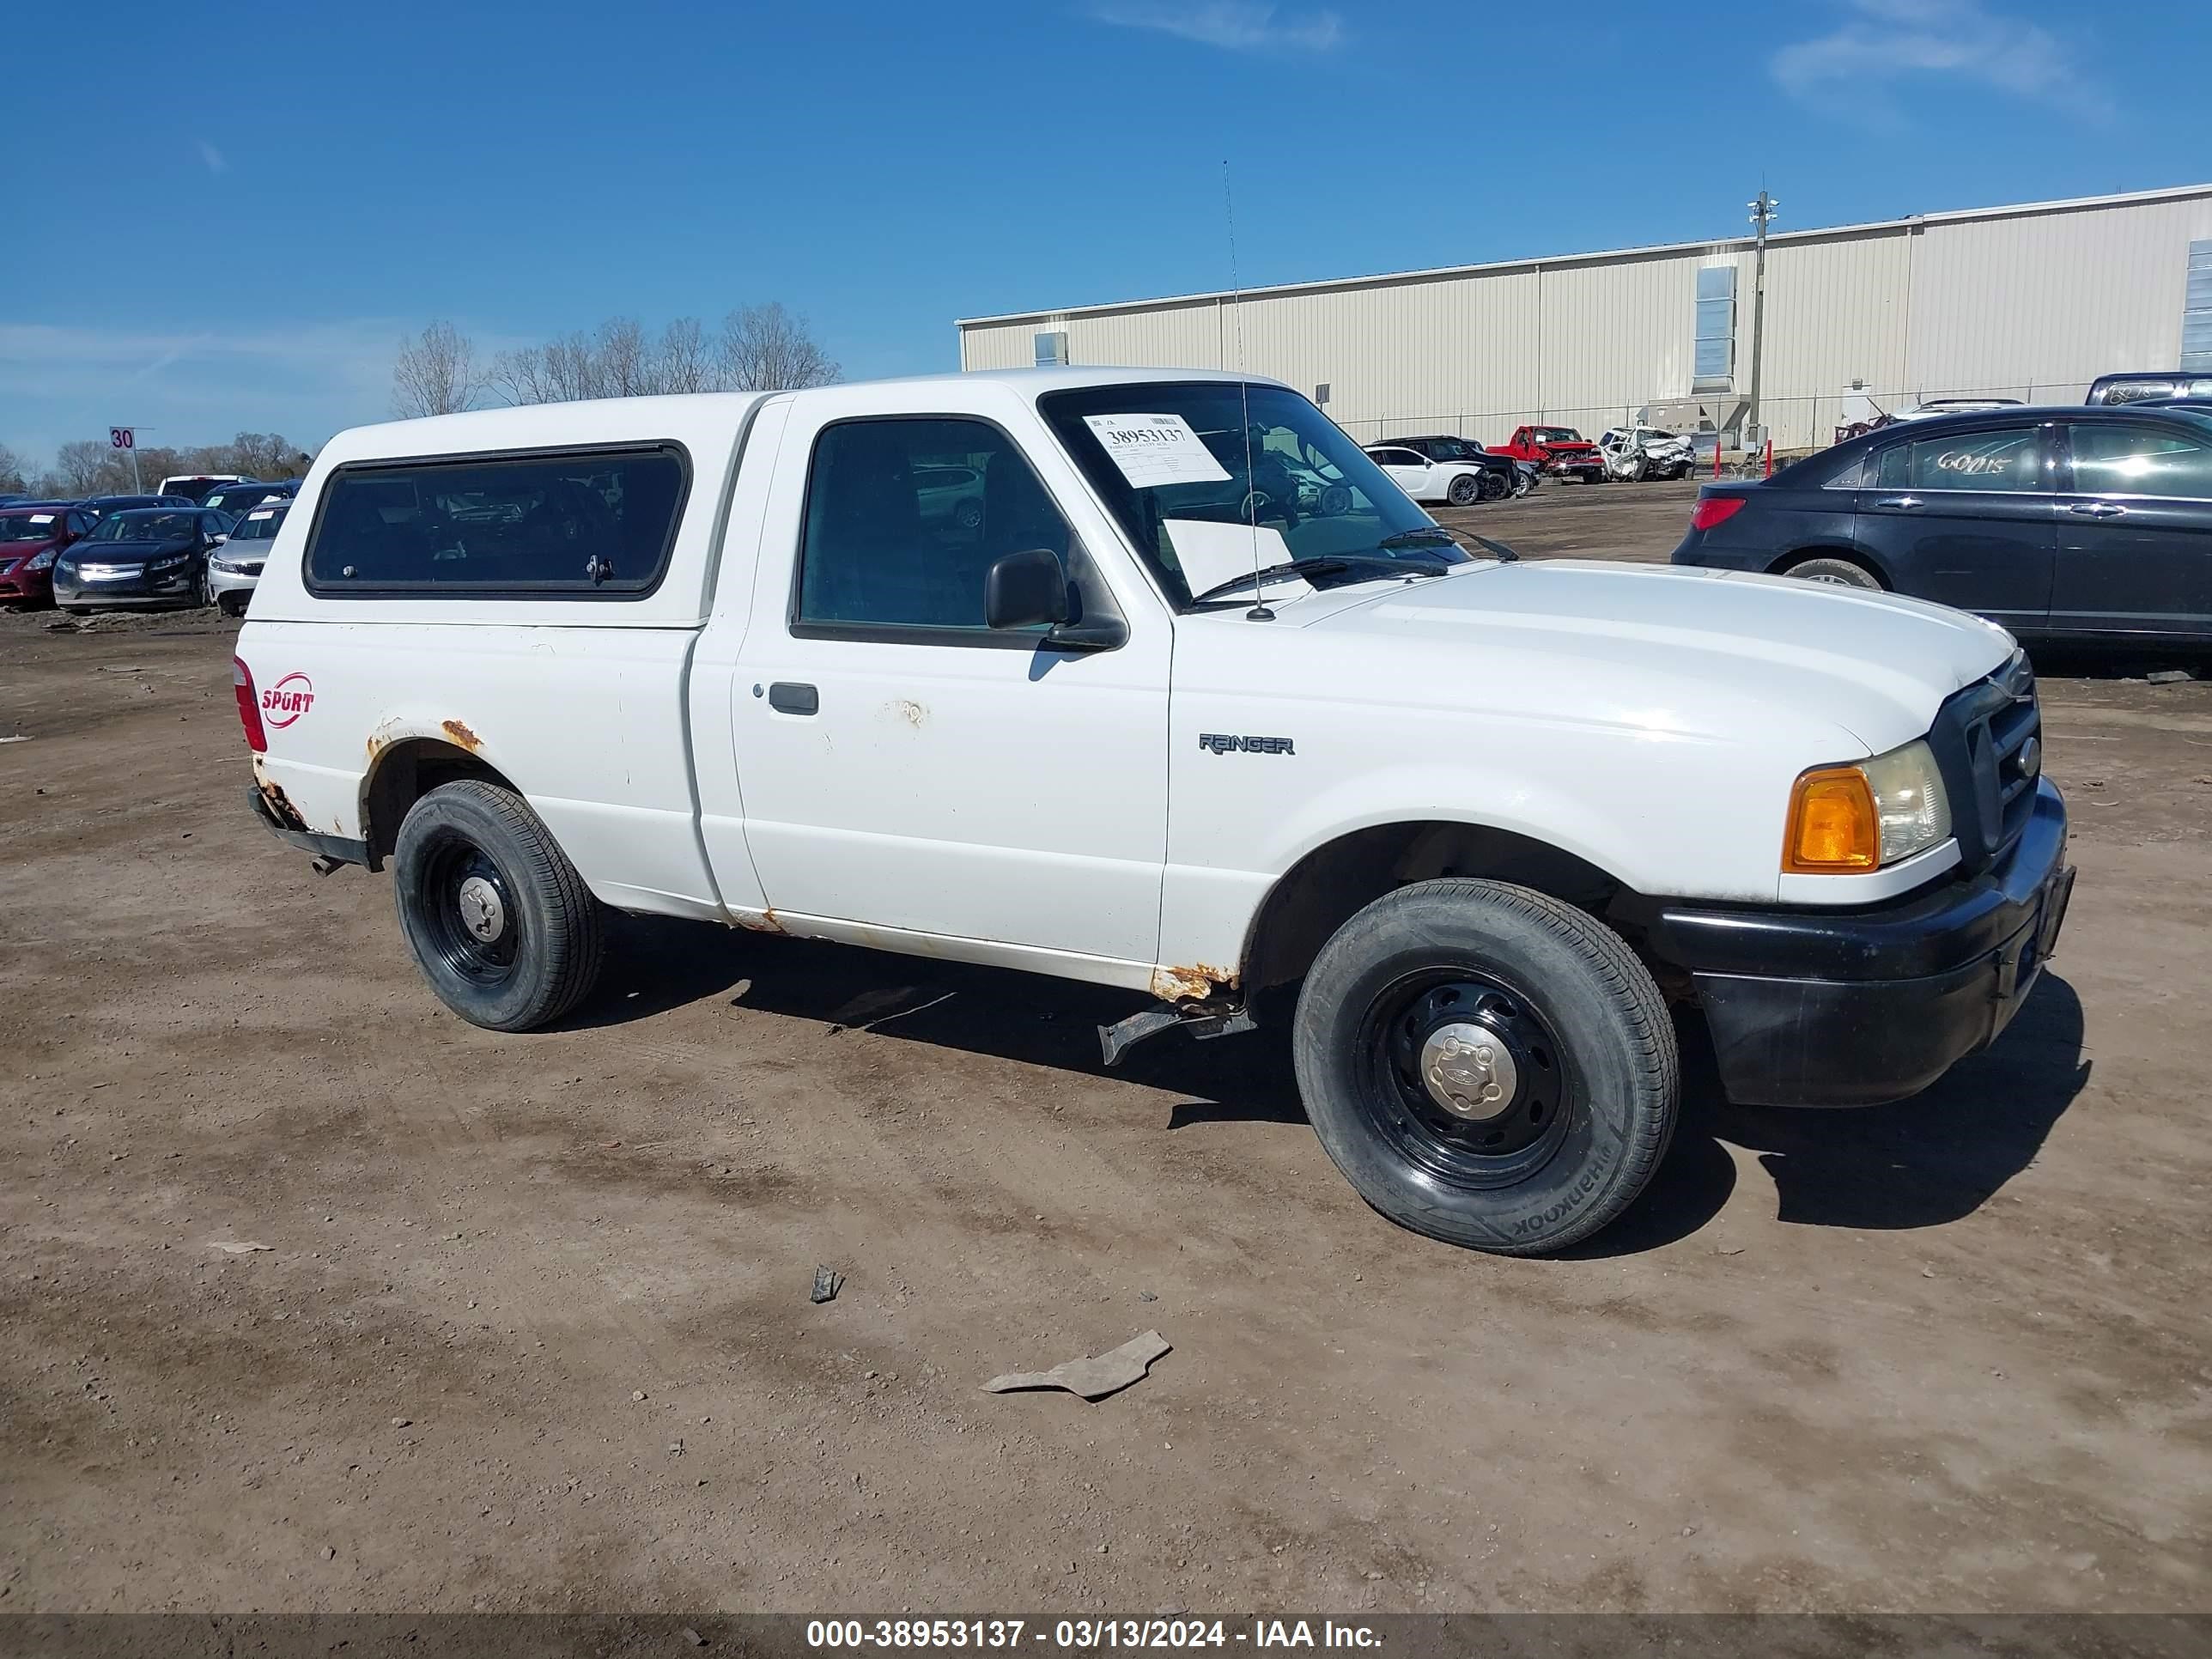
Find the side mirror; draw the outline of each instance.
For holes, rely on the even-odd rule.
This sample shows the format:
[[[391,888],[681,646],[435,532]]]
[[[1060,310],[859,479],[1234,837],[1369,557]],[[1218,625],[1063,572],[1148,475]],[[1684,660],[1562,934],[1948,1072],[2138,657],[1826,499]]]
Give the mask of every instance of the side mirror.
[[[1066,576],[1059,557],[1049,550],[1039,548],[1010,554],[996,561],[987,572],[984,599],[987,625],[995,630],[1066,623],[1070,617]]]

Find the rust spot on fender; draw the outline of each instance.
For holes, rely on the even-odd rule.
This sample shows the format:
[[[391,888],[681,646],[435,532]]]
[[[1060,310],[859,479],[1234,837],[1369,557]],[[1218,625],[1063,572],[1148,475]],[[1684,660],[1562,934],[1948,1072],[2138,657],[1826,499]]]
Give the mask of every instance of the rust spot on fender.
[[[738,913],[734,919],[737,926],[746,930],[764,933],[782,934],[787,931],[771,907],[759,914]]]
[[[1224,993],[1234,993],[1238,988],[1241,977],[1236,970],[1200,963],[1188,966],[1157,966],[1151,975],[1151,990],[1155,996],[1169,1001],[1207,1000]]]
[[[471,753],[478,752],[481,746],[481,740],[468,726],[458,720],[448,719],[441,722],[441,728],[454,743]]]

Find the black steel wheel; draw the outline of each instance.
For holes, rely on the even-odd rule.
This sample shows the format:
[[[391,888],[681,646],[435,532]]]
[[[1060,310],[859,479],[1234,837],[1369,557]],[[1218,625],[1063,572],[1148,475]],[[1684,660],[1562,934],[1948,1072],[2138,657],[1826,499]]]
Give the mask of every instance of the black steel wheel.
[[[393,858],[395,895],[402,930],[418,966],[446,1006],[471,1023],[507,1032],[530,1030],[560,1018],[588,992],[597,977],[604,951],[603,920],[598,902],[545,827],[520,795],[487,781],[467,780],[441,786],[416,800],[401,826]]]
[[[1492,501],[1504,498],[1513,492],[1513,486],[1504,475],[1495,470],[1486,470],[1480,476],[1479,495],[1483,501]]]
[[[1533,890],[1492,881],[1448,878],[1402,887],[1358,912],[1321,950],[1301,992],[1293,1052],[1303,1099],[1325,1149],[1360,1194],[1390,1219],[1434,1237],[1504,1255],[1545,1255],[1586,1239],[1625,1211],[1650,1180],[1673,1132],[1680,1082],[1673,1028],[1655,981],[1619,936],[1592,916]]]

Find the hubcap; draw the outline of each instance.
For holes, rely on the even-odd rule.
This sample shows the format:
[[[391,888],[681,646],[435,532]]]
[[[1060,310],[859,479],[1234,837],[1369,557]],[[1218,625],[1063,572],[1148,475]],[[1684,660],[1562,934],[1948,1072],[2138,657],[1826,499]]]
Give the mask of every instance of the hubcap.
[[[1433,1030],[1422,1045],[1420,1075],[1432,1101],[1455,1115],[1473,1121],[1486,1121],[1503,1115],[1510,1107],[1518,1090],[1518,1068],[1507,1045],[1496,1031],[1471,1023],[1454,1022]]]
[[[460,885],[456,897],[464,925],[473,938],[487,945],[497,941],[506,928],[505,907],[496,885],[481,875],[470,875]]]

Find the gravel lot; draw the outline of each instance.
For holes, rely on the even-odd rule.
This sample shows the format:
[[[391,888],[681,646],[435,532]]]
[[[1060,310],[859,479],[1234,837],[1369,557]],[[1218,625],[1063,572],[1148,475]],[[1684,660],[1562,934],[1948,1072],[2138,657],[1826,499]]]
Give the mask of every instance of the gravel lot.
[[[562,1031],[498,1037],[444,1016],[404,961],[386,877],[316,876],[251,822],[222,622],[197,616],[50,632],[51,614],[0,617],[0,981],[9,1051],[0,1103],[0,1608],[15,1609],[1360,1610],[2199,1610],[2212,1607],[2212,1173],[2204,991],[2212,963],[2212,684],[2152,685],[2075,663],[2045,679],[2048,766],[2073,803],[2080,886],[2056,965],[2002,1042],[1915,1102],[1861,1113],[1729,1111],[1692,1046],[1686,1119],[1655,1190],[1626,1223],[1568,1261],[1486,1259],[1395,1231],[1358,1202],[1304,1126],[1279,1038],[1151,1043],[1106,1076],[1091,1029],[1130,1000],[1049,981],[688,926],[626,924],[599,995]],[[1692,488],[1563,489],[1454,518],[1535,552],[1664,557]],[[984,1378],[1109,1348],[1152,1327],[1175,1346],[1145,1381],[1109,1401],[980,1393]],[[808,1303],[816,1263],[849,1275],[835,1303]]]

